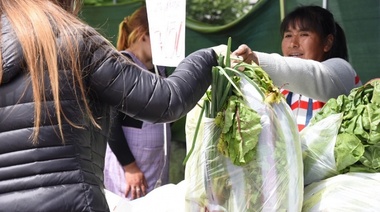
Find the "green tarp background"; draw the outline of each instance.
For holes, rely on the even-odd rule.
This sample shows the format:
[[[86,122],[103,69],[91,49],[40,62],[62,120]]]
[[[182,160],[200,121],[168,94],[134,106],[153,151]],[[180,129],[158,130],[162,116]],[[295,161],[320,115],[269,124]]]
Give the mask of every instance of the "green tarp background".
[[[363,82],[365,82],[372,78],[379,77],[378,64],[380,60],[380,0],[374,0],[357,1],[347,0],[329,0],[327,5],[328,9],[334,14],[336,19],[342,26],[346,33],[350,58],[350,62],[359,74]],[[240,21],[231,26],[226,29],[213,32],[205,32],[197,31],[194,26],[190,28],[188,22],[186,30],[186,55],[200,48],[208,47],[221,44],[226,44],[228,37],[232,37],[232,47],[235,48],[242,43],[246,43],[255,50],[267,52],[275,52],[280,53],[280,36],[279,32],[280,16],[280,0],[260,0],[258,7],[254,11],[247,15]],[[82,11],[82,18],[91,25],[97,28],[114,43],[117,36],[118,25],[123,18],[131,13],[143,3],[143,1],[137,1],[126,4],[122,4],[113,6],[85,6]],[[285,12],[291,10],[296,6],[303,4],[313,4],[322,6],[322,0],[284,0],[285,4]]]
[[[232,49],[243,43],[248,44],[253,50],[269,52],[281,53],[280,45],[281,41],[279,30],[281,15],[280,0],[262,0],[252,11],[239,21],[229,26],[217,27],[213,27],[206,30],[193,22],[187,21],[186,36],[186,55],[198,49],[227,43],[228,36],[232,38]],[[374,0],[356,1],[348,0],[331,0],[327,2],[327,7],[334,15],[338,23],[340,23],[346,33],[350,59],[351,63],[360,76],[363,83],[373,78],[380,77],[378,63],[380,60],[380,0]],[[113,6],[85,6],[81,12],[82,19],[94,27],[98,28],[111,42],[115,44],[119,23],[126,16],[130,14],[137,8],[142,5],[144,1],[137,1],[126,4],[122,4]],[[322,6],[322,0],[285,0],[284,9],[285,13],[292,10],[295,6],[311,4]],[[185,141],[184,128],[184,118],[175,123],[173,127],[173,139],[177,141]],[[175,182],[181,180],[182,173],[176,172],[178,176],[177,180],[171,180]],[[182,152],[180,156],[185,157]]]
[[[380,53],[380,0],[374,0],[356,1],[348,0],[330,0],[326,6],[335,16],[337,21],[341,24],[345,31],[349,50],[350,62],[359,74],[363,83],[373,78],[380,77],[379,71]],[[238,44],[246,43],[253,49],[259,51],[281,53],[280,48],[280,41],[279,27],[281,18],[280,13],[280,0],[259,0],[261,1],[253,11],[247,15],[242,20],[227,28],[221,30],[209,29],[216,32],[202,32],[196,29],[195,24],[186,23],[193,26],[186,28],[186,55],[198,49],[227,43],[228,36],[232,38],[232,49],[237,48]],[[137,8],[142,5],[144,1],[134,1],[134,2],[112,6],[85,6],[82,11],[81,15],[84,20],[91,25],[99,29],[111,42],[115,44],[117,36],[118,26],[121,20],[126,16],[130,14]],[[313,4],[322,6],[322,0],[284,0],[285,4],[285,12],[290,11],[295,7],[299,5]],[[182,135],[178,134],[177,140],[185,140]]]

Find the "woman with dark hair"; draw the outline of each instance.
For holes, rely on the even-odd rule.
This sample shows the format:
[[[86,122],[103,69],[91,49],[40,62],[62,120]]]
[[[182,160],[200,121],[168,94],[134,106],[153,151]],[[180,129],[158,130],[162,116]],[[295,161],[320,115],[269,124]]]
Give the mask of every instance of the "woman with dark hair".
[[[1,25],[0,82],[0,211],[22,212],[29,211],[109,211],[105,196],[103,181],[104,154],[112,122],[111,111],[116,109],[134,118],[155,123],[171,122],[183,116],[194,107],[210,85],[212,79],[211,72],[212,67],[217,65],[217,53],[212,49],[202,49],[191,54],[181,62],[169,77],[163,78],[144,70],[114,48],[110,42],[78,18],[77,14],[83,1],[77,0],[0,0]],[[226,50],[226,46],[218,47],[221,52]]]
[[[322,7],[316,6],[301,6],[288,14],[281,23],[280,31],[282,36],[282,45],[281,45],[283,56],[254,51],[244,44],[232,53],[243,57],[245,62],[249,63],[253,62],[261,66],[270,76],[276,85],[282,88],[282,92],[285,96],[288,103],[293,111],[296,118],[299,130],[302,130],[306,126],[313,115],[320,110],[326,101],[331,98],[335,98],[342,94],[348,94],[352,89],[361,85],[361,82],[355,71],[348,62],[348,56],[345,36],[343,30],[335,21],[332,13]]]
[[[346,42],[346,38],[343,30],[340,26],[334,19],[333,14],[327,10],[321,7],[317,6],[306,6],[302,7],[299,7],[287,15],[283,20],[280,27],[280,32],[283,37],[290,28],[296,29],[297,27],[302,30],[307,31],[312,31],[316,33],[320,38],[325,39],[335,39],[332,43],[331,50],[327,51],[324,56],[324,60],[336,57],[348,60],[348,55]]]

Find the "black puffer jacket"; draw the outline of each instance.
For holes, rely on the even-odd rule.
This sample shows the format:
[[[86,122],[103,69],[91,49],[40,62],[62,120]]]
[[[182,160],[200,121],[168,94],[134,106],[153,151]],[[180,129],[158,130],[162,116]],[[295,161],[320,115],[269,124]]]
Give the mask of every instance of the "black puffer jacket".
[[[64,115],[82,128],[74,128],[65,121],[63,125],[65,145],[57,132],[58,128],[51,95],[47,90],[46,95],[47,100],[44,110],[42,124],[37,145],[32,144],[30,138],[33,131],[34,115],[34,105],[30,80],[27,71],[23,69],[23,60],[21,47],[16,38],[6,19],[2,18],[3,25],[2,32],[2,49],[4,75],[0,87],[0,211],[109,211],[103,192],[103,164],[105,147],[110,125],[110,109],[112,105],[132,117],[153,122],[173,121],[184,115],[192,108],[205,92],[211,81],[211,68],[217,63],[215,53],[210,49],[200,50],[187,57],[170,77],[159,79],[148,72],[142,71],[126,62],[120,54],[92,29],[88,29],[90,34],[83,37],[81,44],[82,58],[83,78],[87,87],[91,109],[101,126],[103,130],[96,129],[82,113],[83,105],[81,101],[77,101],[75,97],[71,79],[62,70],[60,75],[61,91],[61,101]]]

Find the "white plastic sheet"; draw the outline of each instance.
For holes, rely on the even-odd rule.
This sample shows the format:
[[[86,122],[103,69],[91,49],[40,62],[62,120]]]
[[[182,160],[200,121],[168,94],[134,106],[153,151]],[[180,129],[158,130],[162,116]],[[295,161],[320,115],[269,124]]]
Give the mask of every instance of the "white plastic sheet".
[[[380,173],[358,173],[350,173],[342,174],[317,182],[311,184],[305,187],[304,195],[304,199],[302,211],[305,212],[360,212],[377,212],[380,208]]]

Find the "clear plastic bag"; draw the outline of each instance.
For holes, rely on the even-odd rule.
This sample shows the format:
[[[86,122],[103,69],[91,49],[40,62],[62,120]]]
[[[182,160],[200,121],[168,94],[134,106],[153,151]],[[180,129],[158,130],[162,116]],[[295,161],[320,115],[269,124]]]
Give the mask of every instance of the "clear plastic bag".
[[[259,91],[247,81],[241,80],[241,88],[249,106],[260,114],[262,129],[256,149],[256,158],[243,166],[233,165],[230,159],[219,153],[216,149],[217,138],[220,133],[212,119],[202,118],[201,130],[198,134],[194,150],[186,165],[185,180],[190,183],[186,193],[187,211],[202,211],[207,207],[208,211],[218,212],[223,211],[233,212],[256,211],[300,211],[302,206],[303,192],[302,154],[298,131],[292,114],[288,105],[283,101],[277,104],[271,105],[265,104],[257,94]],[[189,148],[192,141],[195,123],[198,119],[190,116],[199,114],[200,108],[189,114],[187,121],[187,140]]]
[[[304,128],[300,133],[301,142],[302,146],[303,157],[304,171],[304,184],[307,185],[311,183],[319,181],[339,174],[336,166],[334,154],[334,149],[339,128],[343,117],[341,113],[337,114],[333,114],[317,122],[313,125],[310,125]]]
[[[305,187],[302,211],[307,212],[317,212],[321,211],[326,212],[352,212],[367,211],[365,212],[374,211],[372,212],[379,211],[380,205],[380,173],[363,173],[358,172],[354,173],[350,173],[342,174],[317,182],[311,184]]]

